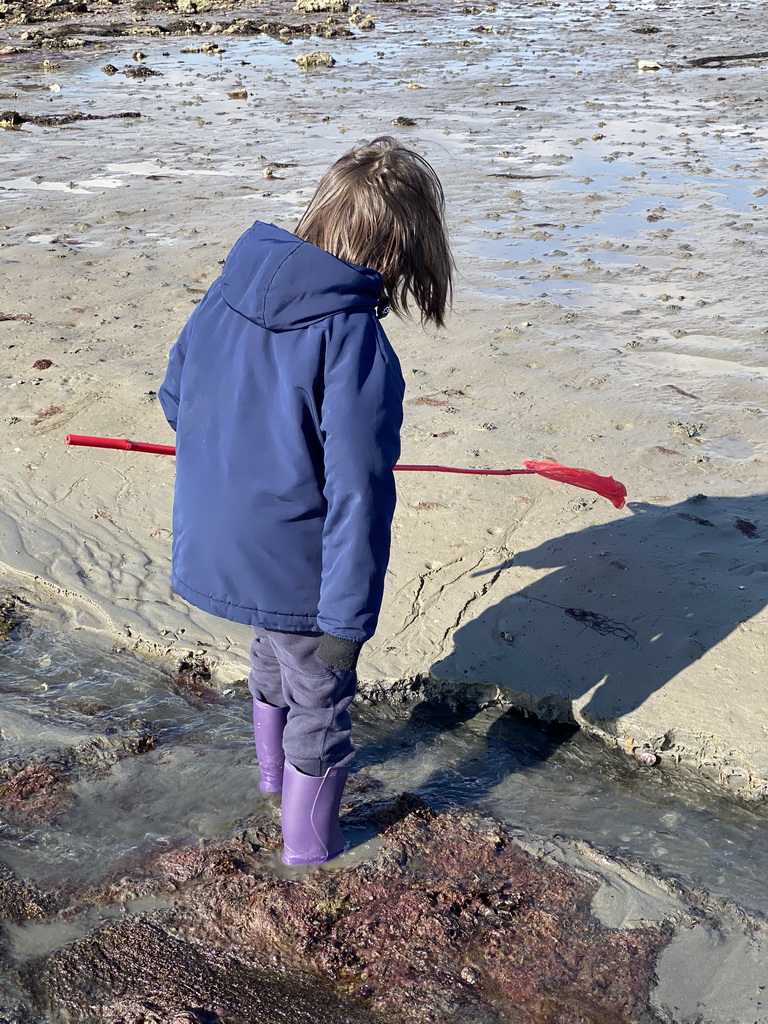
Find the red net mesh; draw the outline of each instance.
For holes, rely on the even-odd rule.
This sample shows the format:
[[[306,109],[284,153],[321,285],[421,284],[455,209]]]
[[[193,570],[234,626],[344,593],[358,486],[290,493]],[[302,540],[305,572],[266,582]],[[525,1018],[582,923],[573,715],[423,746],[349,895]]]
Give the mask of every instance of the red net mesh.
[[[530,460],[524,460],[525,468],[550,479],[580,487],[594,492],[610,500],[618,510],[624,507],[627,495],[627,491],[625,485],[611,477],[601,476],[589,470],[567,467],[553,462]]]

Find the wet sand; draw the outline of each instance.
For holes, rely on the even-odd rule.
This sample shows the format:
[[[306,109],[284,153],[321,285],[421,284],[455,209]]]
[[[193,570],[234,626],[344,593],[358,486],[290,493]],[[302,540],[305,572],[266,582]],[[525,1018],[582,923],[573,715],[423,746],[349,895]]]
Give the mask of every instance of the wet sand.
[[[4,55],[0,75],[0,110],[15,110],[26,119],[0,136],[0,383],[5,389],[0,557],[7,586],[29,600],[36,622],[99,633],[121,648],[208,661],[220,689],[244,675],[247,631],[188,608],[168,587],[172,459],[65,448],[65,433],[102,434],[173,443],[156,400],[168,348],[239,233],[257,217],[291,229],[325,166],[356,141],[392,131],[424,152],[444,180],[460,278],[449,330],[438,334],[388,320],[408,380],[403,462],[501,467],[545,457],[613,476],[627,483],[630,505],[621,512],[591,494],[541,479],[401,475],[392,564],[382,625],[360,668],[364,692],[391,700],[420,694],[508,702],[543,719],[577,722],[619,749],[693,767],[741,800],[757,800],[768,791],[768,742],[758,710],[764,705],[766,628],[766,386],[764,278],[767,147],[764,124],[764,61],[744,59],[700,67],[697,58],[768,50],[761,4],[743,3],[691,10],[689,3],[458,6],[447,11],[411,1],[366,6],[377,27],[334,38],[214,35],[106,37],[86,31],[112,18],[142,33],[170,19],[167,10],[95,9],[76,25],[84,45],[51,49],[35,25],[3,25],[0,41],[22,52]],[[728,957],[713,936],[666,903],[658,918],[684,922],[660,969],[655,1008],[677,1022],[695,1020],[700,1000],[716,1024],[767,1019],[759,1001],[761,931],[728,922]],[[614,876],[598,910],[609,928],[656,917],[635,901],[646,880],[622,889]],[[265,5],[184,17],[323,22],[326,16]],[[43,126],[25,118],[78,114],[141,116]],[[693,957],[718,970],[716,991],[705,993],[689,971]],[[294,58],[320,50],[333,54],[335,66],[305,73]],[[138,79],[122,72],[142,65],[160,73]],[[638,71],[637,60],[658,61],[659,71]]]
[[[525,4],[443,11],[411,3],[372,5],[376,29],[332,40],[196,35],[107,39],[76,25],[83,46],[51,50],[42,36],[62,26],[6,26],[6,39],[20,52],[3,58],[1,104],[28,117],[136,112],[142,116],[41,127],[27,121],[3,134],[0,176],[5,499],[0,517],[0,551],[7,581],[60,620],[160,652],[204,651],[223,682],[244,674],[244,631],[185,607],[167,589],[173,463],[162,458],[63,448],[65,432],[173,441],[155,399],[170,344],[240,231],[257,217],[291,228],[324,167],[356,140],[395,130],[431,159],[444,179],[460,277],[449,330],[435,335],[409,323],[387,322],[408,379],[403,461],[484,467],[520,465],[524,458],[549,458],[614,476],[628,484],[630,502],[622,513],[590,494],[543,480],[403,475],[387,601],[378,636],[367,648],[361,675],[367,692],[395,694],[430,676],[436,689],[477,684],[544,718],[573,719],[620,747],[693,763],[748,800],[766,795],[768,746],[756,709],[764,701],[766,376],[763,283],[766,149],[760,60],[692,66],[708,55],[759,51],[760,5],[719,4],[716,12],[680,3],[598,7]],[[303,72],[294,59],[319,48],[333,52],[336,66]],[[164,17],[121,10],[111,18],[145,34]],[[138,66],[158,73],[141,79],[124,76]],[[661,70],[640,72],[636,62],[650,58]]]

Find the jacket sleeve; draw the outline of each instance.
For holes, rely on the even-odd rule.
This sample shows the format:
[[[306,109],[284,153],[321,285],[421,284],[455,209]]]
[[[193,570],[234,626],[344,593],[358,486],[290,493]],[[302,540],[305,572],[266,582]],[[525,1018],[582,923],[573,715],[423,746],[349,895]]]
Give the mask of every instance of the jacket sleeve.
[[[171,350],[164,380],[158,391],[158,397],[167,420],[174,431],[176,431],[181,391],[181,377],[192,320],[190,319],[183,329],[176,343]]]
[[[396,498],[393,468],[399,456],[404,384],[397,358],[373,314],[357,314],[335,316],[327,342],[321,420],[324,448],[326,519],[324,523],[318,629],[341,640],[362,643],[373,635],[380,610],[390,549],[391,525]]]

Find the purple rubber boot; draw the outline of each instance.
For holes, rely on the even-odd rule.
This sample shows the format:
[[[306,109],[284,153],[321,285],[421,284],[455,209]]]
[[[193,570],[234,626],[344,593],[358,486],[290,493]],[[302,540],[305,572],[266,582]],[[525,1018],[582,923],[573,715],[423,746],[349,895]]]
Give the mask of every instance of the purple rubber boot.
[[[283,749],[282,740],[288,714],[288,707],[276,707],[253,699],[253,719],[255,747],[261,775],[259,790],[266,793],[281,793],[283,786],[283,771],[285,759]]]
[[[348,774],[348,768],[335,766],[328,769],[324,776],[316,777],[303,774],[290,763],[286,761],[282,805],[282,826],[284,845],[282,860],[287,865],[321,864],[331,860],[344,852],[347,847],[338,819],[339,806]]]

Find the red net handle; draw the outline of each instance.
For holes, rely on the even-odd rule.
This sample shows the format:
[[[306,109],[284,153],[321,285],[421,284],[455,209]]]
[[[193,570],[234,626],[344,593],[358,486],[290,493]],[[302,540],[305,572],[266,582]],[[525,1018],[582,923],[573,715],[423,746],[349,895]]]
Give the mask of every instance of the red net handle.
[[[127,439],[68,434],[65,441],[69,445],[136,451],[147,453],[167,455],[175,455],[175,446],[133,441]],[[398,464],[394,468],[399,471],[439,472],[482,475],[509,475],[535,473],[536,469],[483,469],[461,468],[433,465],[412,465]]]
[[[590,490],[610,500],[618,510],[624,507],[627,495],[626,486],[613,478],[601,476],[589,470],[574,468],[547,461],[526,460],[522,469],[483,469],[450,467],[438,465],[420,465],[398,464],[394,468],[399,471],[455,473],[459,474],[504,476],[526,474],[537,474],[553,480]],[[66,444],[117,449],[164,455],[175,455],[175,446],[132,441],[127,439],[97,437],[66,434]]]
[[[164,455],[175,455],[175,446],[133,441],[126,439],[67,434],[65,440],[68,445],[84,446],[125,450]]]

